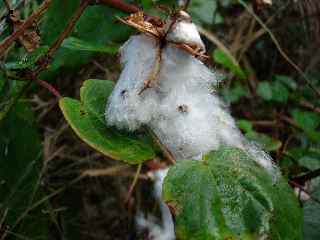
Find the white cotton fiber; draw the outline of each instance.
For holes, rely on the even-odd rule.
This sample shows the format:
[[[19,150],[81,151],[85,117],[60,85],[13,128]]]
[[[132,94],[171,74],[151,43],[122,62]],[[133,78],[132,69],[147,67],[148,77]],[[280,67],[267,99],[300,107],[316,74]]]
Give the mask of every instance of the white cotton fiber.
[[[148,77],[155,61],[157,50],[157,44],[156,40],[145,35],[138,35],[130,38],[121,49],[121,62],[124,68],[108,102],[106,113],[106,120],[109,125],[114,125],[121,129],[123,128],[131,130],[135,130],[143,124],[149,123],[156,113],[158,104],[158,97],[154,91],[145,91],[143,94],[139,95],[139,93],[144,86],[144,82]]]
[[[159,76],[158,85],[154,88],[161,96],[159,107],[158,118],[152,120],[150,126],[162,142],[170,151],[176,159],[191,159],[199,156],[217,148],[222,144],[232,145],[239,147],[243,146],[240,132],[236,127],[233,119],[224,108],[217,96],[213,95],[213,86],[217,84],[216,77],[203,63],[184,51],[176,48],[169,44],[162,52],[162,67]]]
[[[167,35],[166,39],[169,41],[177,43],[184,43],[193,46],[199,46],[202,50],[203,48],[204,51],[205,47],[201,39],[197,29],[195,25],[191,22],[187,22],[182,21],[175,23],[172,27],[172,31]]]

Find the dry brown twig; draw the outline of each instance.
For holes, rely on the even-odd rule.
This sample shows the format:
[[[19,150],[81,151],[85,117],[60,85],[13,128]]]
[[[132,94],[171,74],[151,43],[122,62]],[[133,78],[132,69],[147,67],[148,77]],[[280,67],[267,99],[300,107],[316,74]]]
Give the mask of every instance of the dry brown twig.
[[[29,17],[25,20],[23,24],[18,28],[9,36],[3,40],[0,44],[0,57],[2,57],[5,53],[5,52],[11,44],[15,41],[30,27],[36,22],[40,19],[40,18],[46,11],[50,5],[51,4],[51,0],[45,0],[37,10]]]

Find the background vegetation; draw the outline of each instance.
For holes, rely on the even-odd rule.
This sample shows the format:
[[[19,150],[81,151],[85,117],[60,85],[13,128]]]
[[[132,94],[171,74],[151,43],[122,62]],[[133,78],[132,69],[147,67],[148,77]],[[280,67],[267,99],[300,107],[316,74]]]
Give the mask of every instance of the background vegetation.
[[[148,168],[143,166],[132,199],[124,204],[137,169],[112,160],[93,150],[78,138],[66,123],[58,106],[59,95],[79,98],[79,90],[85,79],[105,79],[116,81],[121,70],[116,53],[119,47],[135,30],[118,23],[116,17],[126,16],[129,9],[114,8],[107,3],[88,6],[79,0],[55,0],[47,1],[25,0],[0,1],[0,68],[0,239],[132,239],[136,238],[133,222],[135,209],[156,209],[150,195],[152,184],[147,175]],[[188,9],[199,27],[211,58],[207,64],[220,73],[222,80],[218,91],[228,104],[241,129],[248,138],[257,141],[270,153],[290,183],[300,195],[304,216],[304,239],[320,239],[320,233],[320,105],[320,56],[319,52],[320,36],[320,3],[316,0],[273,0],[271,5],[265,0],[240,1],[234,0],[191,0]],[[157,6],[161,4],[175,8],[175,1],[156,1],[142,0],[126,2],[138,6],[150,15],[164,15]],[[7,44],[20,27],[28,22],[29,16],[34,17],[22,35]]]

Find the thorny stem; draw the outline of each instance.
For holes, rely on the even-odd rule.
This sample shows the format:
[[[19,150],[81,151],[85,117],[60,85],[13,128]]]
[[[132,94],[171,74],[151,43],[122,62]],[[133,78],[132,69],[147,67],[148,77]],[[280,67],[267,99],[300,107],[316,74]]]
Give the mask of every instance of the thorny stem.
[[[38,10],[33,13],[20,27],[9,36],[3,40],[0,44],[0,56],[1,58],[4,54],[7,48],[18,38],[25,32],[27,28],[31,27],[34,23],[36,21],[43,15],[48,8],[51,2],[51,0],[45,0],[42,4],[38,9]]]

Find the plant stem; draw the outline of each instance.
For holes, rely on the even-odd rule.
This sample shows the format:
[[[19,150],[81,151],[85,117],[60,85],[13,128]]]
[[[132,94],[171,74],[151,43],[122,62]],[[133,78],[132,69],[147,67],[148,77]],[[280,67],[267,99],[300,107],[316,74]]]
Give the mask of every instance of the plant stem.
[[[309,172],[304,175],[292,178],[292,181],[297,182],[301,184],[303,184],[308,181],[318,177],[320,176],[320,169],[315,169],[317,170],[311,171]]]
[[[142,165],[141,163],[140,163],[137,168],[137,170],[134,178],[133,181],[130,186],[125,202],[125,204],[129,203],[131,197],[134,189],[136,185],[141,171]]]
[[[76,11],[72,16],[66,27],[61,33],[58,38],[48,50],[46,54],[37,62],[37,65],[36,69],[32,71],[32,76],[35,78],[46,68],[51,61],[52,57],[61,45],[66,37],[68,37],[72,31],[75,25],[85,10],[89,5],[90,4],[90,0],[82,0],[79,6]]]
[[[38,79],[36,79],[35,82],[39,85],[46,89],[55,96],[59,99],[62,98],[62,97],[59,91],[52,86],[52,85],[45,81]]]
[[[128,4],[120,0],[97,0],[92,2],[96,2],[94,3],[98,5],[98,4],[103,5],[107,5],[114,8],[118,9],[124,12],[130,13],[134,13],[140,11],[140,10],[137,6],[130,4]]]
[[[12,10],[10,3],[9,4],[8,0],[3,0],[4,3],[6,7],[9,12]]]

